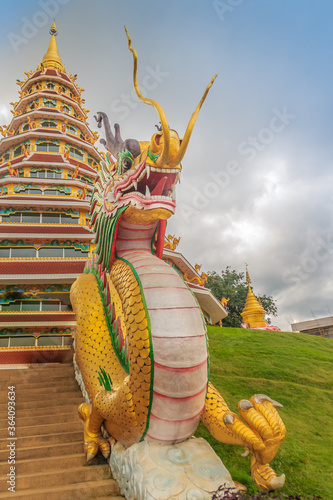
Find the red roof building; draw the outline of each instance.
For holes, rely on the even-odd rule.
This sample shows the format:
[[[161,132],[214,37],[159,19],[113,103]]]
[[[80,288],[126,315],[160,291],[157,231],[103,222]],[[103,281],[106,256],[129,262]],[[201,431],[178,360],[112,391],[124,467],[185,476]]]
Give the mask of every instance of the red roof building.
[[[61,358],[69,347],[75,324],[75,317],[70,304],[69,293],[71,284],[82,271],[93,249],[89,220],[90,200],[98,165],[102,158],[94,145],[98,135],[91,131],[87,123],[87,111],[83,106],[82,90],[75,82],[77,78],[67,74],[59,55],[53,28],[48,49],[37,69],[27,72],[25,80],[18,82],[20,88],[18,101],[12,104],[13,117],[9,125],[0,128],[3,137],[0,143],[0,363],[21,362],[22,352],[38,350],[38,362]],[[59,351],[57,356],[51,357],[47,354],[51,348]]]

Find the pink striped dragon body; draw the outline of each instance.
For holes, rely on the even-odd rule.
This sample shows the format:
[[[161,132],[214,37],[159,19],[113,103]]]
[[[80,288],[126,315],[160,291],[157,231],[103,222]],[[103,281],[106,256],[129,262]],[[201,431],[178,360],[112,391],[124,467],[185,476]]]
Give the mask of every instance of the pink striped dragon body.
[[[144,103],[154,106],[160,116],[161,128],[147,143],[130,139],[122,141],[117,123],[114,136],[106,115],[98,112],[98,124],[104,121],[106,139],[103,143],[109,151],[99,170],[92,199],[91,223],[96,235],[96,254],[87,264],[84,272],[72,286],[71,299],[77,318],[75,342],[75,362],[90,403],[79,406],[79,415],[84,422],[85,450],[89,461],[100,449],[106,457],[110,452],[110,444],[116,440],[127,446],[145,440],[166,444],[181,442],[192,436],[201,420],[220,442],[244,446],[253,453],[251,464],[252,475],[260,487],[270,490],[282,487],[285,476],[277,477],[269,465],[284,438],[285,428],[275,408],[280,405],[263,394],[239,402],[240,417],[230,410],[220,394],[208,381],[208,352],[205,325],[201,311],[194,296],[180,275],[162,259],[166,220],[175,212],[174,190],[180,175],[181,165],[198,113],[215,78],[211,81],[191,118],[182,141],[176,131],[169,128],[164,112],[158,103],[141,95],[137,82],[137,56],[127,32],[129,44],[134,60],[134,85],[137,95]],[[101,431],[102,424],[110,435],[109,439],[103,438]]]
[[[145,439],[166,443],[173,443],[182,441],[193,435],[199,423],[207,392],[208,376],[208,357],[205,325],[196,300],[184,281],[172,267],[151,253],[151,242],[156,229],[156,223],[139,227],[122,221],[119,226],[116,247],[117,255],[133,265],[141,284],[150,320],[154,363],[153,393],[149,424]]]

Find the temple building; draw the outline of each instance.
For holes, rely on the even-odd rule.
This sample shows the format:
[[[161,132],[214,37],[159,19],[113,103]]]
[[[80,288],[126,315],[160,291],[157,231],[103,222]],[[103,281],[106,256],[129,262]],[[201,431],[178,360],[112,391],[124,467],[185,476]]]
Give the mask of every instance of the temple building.
[[[83,89],[76,84],[76,75],[67,74],[58,51],[56,40],[57,29],[54,22],[50,31],[51,38],[48,49],[37,69],[26,72],[25,80],[17,82],[20,87],[18,102],[11,103],[13,117],[9,125],[0,128],[3,137],[0,143],[0,364],[62,361],[70,350],[75,326],[75,317],[70,304],[69,294],[71,285],[83,270],[87,259],[91,256],[94,246],[91,242],[95,238],[89,228],[90,201],[97,169],[104,154],[97,151],[94,145],[98,137],[97,133],[91,131],[87,123],[87,109],[83,108],[84,100],[81,96]],[[166,241],[163,258],[182,275],[196,296],[207,322],[216,323],[228,314],[222,305],[204,285],[208,275],[200,273],[197,265],[194,269],[179,252],[175,252],[176,245],[172,241]]]
[[[316,318],[306,321],[296,322],[291,324],[292,332],[300,332],[323,337],[329,338],[333,338],[333,316],[326,316],[328,317]]]
[[[243,310],[241,314],[243,321],[242,326],[245,328],[249,328],[253,329],[260,328],[266,329],[264,328],[268,326],[264,318],[265,312],[261,304],[260,299],[258,300],[253,293],[251,286],[251,280],[246,266],[246,281],[248,284],[248,292],[245,305]]]
[[[70,304],[69,293],[71,284],[83,270],[85,262],[91,255],[93,236],[89,229],[90,200],[97,168],[102,156],[94,146],[98,135],[90,130],[87,123],[87,114],[81,94],[83,90],[75,82],[77,76],[67,75],[58,51],[56,40],[57,30],[54,22],[50,30],[51,38],[48,49],[37,69],[26,73],[25,80],[17,82],[20,87],[19,100],[11,104],[13,117],[9,125],[0,129],[3,137],[0,143],[0,344],[1,363],[37,361],[41,353],[44,360],[60,361],[68,349],[75,324],[75,318]]]

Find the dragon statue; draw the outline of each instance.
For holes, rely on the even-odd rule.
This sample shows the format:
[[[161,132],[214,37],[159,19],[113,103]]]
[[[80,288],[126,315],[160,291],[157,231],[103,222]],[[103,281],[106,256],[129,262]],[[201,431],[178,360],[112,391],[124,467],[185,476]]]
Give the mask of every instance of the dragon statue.
[[[168,445],[182,442],[194,435],[200,420],[220,442],[243,446],[248,454],[252,451],[251,468],[252,476],[260,487],[267,490],[279,489],[284,483],[284,475],[278,477],[269,465],[285,436],[285,427],[276,409],[281,405],[264,395],[256,395],[239,403],[239,416],[230,410],[222,397],[208,380],[208,349],[205,322],[195,297],[179,274],[162,259],[166,221],[175,211],[174,191],[181,172],[181,164],[199,111],[216,76],[212,79],[191,118],[182,141],[176,131],[169,128],[163,109],[157,102],[142,95],[137,84],[137,55],[127,31],[128,45],[134,60],[133,78],[135,90],[140,100],[156,109],[161,123],[161,130],[154,134],[149,142],[141,142],[131,139],[123,141],[116,123],[114,136],[106,115],[98,112],[97,120],[100,127],[104,121],[106,136],[105,146],[109,151],[98,172],[91,203],[91,224],[95,234],[96,249],[93,258],[87,263],[83,274],[78,277],[71,290],[71,301],[76,314],[75,359],[90,404],[84,402],[79,408],[79,416],[84,422],[84,443],[87,460],[91,460],[100,450],[106,458],[110,453],[110,445],[117,441],[127,447],[139,442],[146,441]]]

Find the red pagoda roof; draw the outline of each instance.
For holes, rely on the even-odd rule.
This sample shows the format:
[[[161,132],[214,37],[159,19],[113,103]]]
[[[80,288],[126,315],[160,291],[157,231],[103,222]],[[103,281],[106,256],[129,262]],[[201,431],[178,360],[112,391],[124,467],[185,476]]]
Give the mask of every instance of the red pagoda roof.
[[[75,321],[75,312],[59,312],[59,313],[43,311],[39,312],[30,312],[32,311],[21,312],[13,311],[12,313],[8,312],[0,314],[0,323],[15,322],[15,323],[24,321],[25,322],[62,322]]]
[[[36,152],[36,153],[31,154],[33,155],[28,158],[30,162],[31,161],[39,161],[51,163],[56,162],[64,163],[64,159],[62,155],[53,154]]]
[[[17,157],[10,160],[11,165],[15,165],[16,163],[21,162],[24,157],[24,155],[21,155]],[[3,166],[5,164],[4,162]],[[8,163],[7,161],[6,163]]]
[[[85,259],[80,261],[74,259],[65,261],[60,259],[40,260],[22,260],[15,261],[0,261],[0,275],[12,275],[19,274],[30,275],[34,274],[38,275],[60,274],[82,274],[86,261]]]
[[[60,72],[58,72],[55,70],[47,68],[43,73],[42,70],[38,70],[28,79],[31,79],[37,77],[41,75],[52,76],[59,76],[68,81],[68,82],[72,82],[66,73]]]

